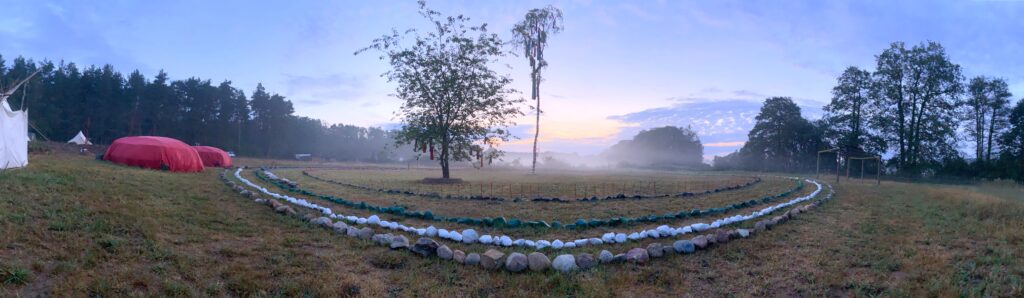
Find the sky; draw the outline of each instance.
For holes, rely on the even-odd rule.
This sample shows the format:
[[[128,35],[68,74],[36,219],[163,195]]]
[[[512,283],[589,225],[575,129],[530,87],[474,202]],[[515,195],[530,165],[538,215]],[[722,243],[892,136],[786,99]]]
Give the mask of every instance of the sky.
[[[509,40],[511,27],[530,9],[553,5],[563,11],[565,31],[551,37],[545,55],[549,63],[542,86],[540,150],[594,155],[644,129],[668,125],[692,126],[706,146],[705,159],[740,149],[763,99],[772,96],[792,96],[807,118],[819,118],[837,77],[848,65],[873,70],[875,56],[896,40],[912,45],[931,40],[942,44],[953,62],[961,65],[967,78],[979,75],[1006,78],[1016,99],[1024,95],[1024,1],[522,1],[428,1],[428,6],[449,15],[463,14]],[[110,64],[125,73],[138,69],[151,78],[162,68],[174,79],[198,77],[215,81],[229,80],[249,94],[258,83],[294,102],[296,113],[333,123],[394,127],[400,100],[391,96],[395,86],[380,76],[389,66],[374,53],[353,54],[392,29],[427,29],[430,24],[417,14],[416,1],[86,1],[0,0],[0,53],[7,61],[16,56],[89,64]],[[524,99],[529,91],[528,61],[510,55],[493,68],[511,76]],[[503,146],[508,151],[530,151],[534,118],[524,116],[512,130],[520,139]]]

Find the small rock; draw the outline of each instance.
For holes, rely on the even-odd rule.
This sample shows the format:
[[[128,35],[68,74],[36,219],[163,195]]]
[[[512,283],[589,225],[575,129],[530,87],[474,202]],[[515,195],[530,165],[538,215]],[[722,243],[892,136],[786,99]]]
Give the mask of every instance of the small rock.
[[[576,256],[576,265],[582,270],[586,270],[596,266],[598,262],[592,254],[586,253],[581,253]]]
[[[612,260],[612,262],[622,262],[626,261],[626,254],[622,253],[615,255]]]
[[[511,272],[520,272],[526,269],[529,265],[527,256],[517,252],[514,252],[509,254],[505,261],[505,269]]]
[[[560,272],[564,273],[568,273],[574,271],[578,269],[574,255],[568,254],[564,254],[556,257],[552,262],[552,267]]]
[[[358,236],[359,229],[355,227],[349,226],[346,231],[346,235],[350,237],[354,237]]]
[[[762,220],[757,222],[756,221],[754,229],[759,232],[763,232],[763,231],[767,230],[767,224],[765,220]]]
[[[649,260],[648,250],[643,248],[633,248],[628,251],[625,256],[626,261],[640,264],[645,263]]]
[[[391,234],[376,234],[371,237],[371,238],[375,244],[386,246],[390,245],[393,235]]]
[[[323,216],[319,217],[313,218],[313,220],[309,222],[315,225],[317,225],[325,227],[331,227],[331,224],[335,223],[330,220],[332,219]]]
[[[703,249],[707,247],[708,243],[705,236],[704,235],[700,235],[691,239],[691,242],[699,249]]]
[[[709,234],[705,235],[705,239],[707,240],[708,244],[708,245],[712,245],[717,244],[717,238],[715,234],[713,233],[711,234]]]
[[[679,240],[673,243],[673,248],[675,252],[685,254],[689,254],[695,252],[695,247],[694,243],[690,240]]]
[[[730,238],[730,232],[722,229],[718,229],[715,233],[716,243],[720,244],[724,244],[729,242]]]
[[[343,233],[347,230],[348,226],[347,224],[341,221],[338,221],[334,223],[333,224],[332,226],[334,230],[335,231],[339,233]]]
[[[543,271],[547,269],[551,266],[551,261],[547,256],[542,253],[538,252],[534,252],[527,255],[528,261],[528,265],[531,271]]]
[[[648,256],[652,258],[659,258],[663,256],[664,255],[664,251],[663,246],[661,243],[650,243],[647,248]]]
[[[745,238],[749,237],[750,233],[750,230],[744,229],[737,229],[736,232],[741,238]]]
[[[439,244],[435,241],[429,238],[423,237],[425,238],[419,238],[410,250],[424,257],[428,257],[436,254]]]
[[[361,239],[366,240],[367,240],[371,239],[374,234],[374,230],[368,227],[364,227],[360,229],[359,229],[356,236]]]
[[[502,265],[504,258],[505,254],[501,252],[494,249],[489,249],[481,256],[480,261],[481,266],[485,269],[492,270],[499,269]]]
[[[606,264],[611,262],[611,259],[615,258],[615,256],[611,255],[611,252],[604,250],[605,251],[601,251],[601,253],[597,254],[597,259],[601,260],[601,264]]]
[[[438,257],[444,260],[451,260],[453,257],[453,252],[450,248],[445,245],[441,245],[441,246],[437,248],[436,253]]]
[[[405,236],[399,235],[394,237],[393,237],[389,246],[392,249],[403,249],[408,247],[409,245],[408,240]]]
[[[470,254],[466,255],[465,262],[466,265],[476,265],[480,263],[481,257],[478,253],[468,253]]]
[[[462,232],[463,240],[463,242],[468,243],[472,243],[476,242],[479,238],[478,234],[475,230],[471,229],[467,229]]]
[[[460,250],[454,250],[453,255],[453,260],[458,263],[460,264],[464,264],[466,260],[466,253]]]
[[[303,214],[302,213],[301,219],[306,222],[310,222],[317,217],[314,216],[314,215],[307,213]]]

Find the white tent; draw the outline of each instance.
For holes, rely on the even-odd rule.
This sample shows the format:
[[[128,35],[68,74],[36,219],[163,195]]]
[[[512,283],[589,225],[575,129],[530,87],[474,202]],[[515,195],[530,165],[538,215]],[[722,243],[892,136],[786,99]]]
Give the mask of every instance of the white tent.
[[[82,131],[79,131],[77,135],[68,141],[67,143],[73,143],[79,145],[92,145],[92,144],[85,136]]]
[[[0,100],[0,169],[24,167],[28,164],[28,114],[26,110],[18,111],[13,111],[6,100]]]

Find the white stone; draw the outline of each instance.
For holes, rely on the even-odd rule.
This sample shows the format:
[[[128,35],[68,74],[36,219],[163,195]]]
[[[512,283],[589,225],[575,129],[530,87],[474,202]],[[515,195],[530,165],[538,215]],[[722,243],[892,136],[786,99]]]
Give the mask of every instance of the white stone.
[[[606,233],[602,235],[601,239],[605,242],[611,242],[614,240],[615,236],[615,234],[613,233]]]
[[[584,246],[586,245],[588,241],[585,239],[578,239],[571,242],[573,243],[577,246]]]
[[[596,238],[590,238],[589,240],[589,244],[592,245],[600,245],[604,243],[604,241],[600,239]]]
[[[525,246],[530,247],[535,247],[537,246],[537,242],[532,240],[525,240],[524,243]],[[539,250],[539,247],[538,248]]]
[[[542,249],[551,246],[551,243],[546,240],[537,240],[535,246],[538,249]]]
[[[656,230],[662,237],[671,235],[672,230],[666,225],[661,225],[656,228]]]
[[[433,226],[430,226],[424,230],[426,231],[425,235],[429,237],[436,237],[438,232],[437,228]]]
[[[367,223],[371,224],[372,225],[376,225],[380,223],[380,218],[376,215],[371,215],[371,216],[367,218]]]
[[[575,261],[575,257],[570,254],[564,254],[556,257],[552,262],[552,268],[553,268],[563,273],[568,273],[578,269]]]
[[[572,248],[576,248],[578,246],[573,242],[569,242],[564,244],[564,248],[568,249]]]
[[[499,243],[503,246],[511,246],[513,243],[512,239],[510,237],[503,235],[500,240],[501,242]]]
[[[622,233],[618,233],[617,235],[616,233],[614,240],[618,243],[622,243],[626,242],[627,238],[626,234]]]
[[[365,218],[359,218],[355,221],[359,224],[362,225],[366,224],[368,220]]]
[[[513,245],[518,246],[523,246],[525,244],[525,240],[523,239],[517,239],[513,241]]]
[[[483,244],[491,244],[493,241],[492,236],[490,235],[485,234],[485,235],[479,237],[478,241]]]
[[[552,242],[551,243],[551,247],[555,249],[561,249],[564,245],[564,243],[560,240],[557,239]]]
[[[477,232],[475,230],[471,229],[465,229],[467,230],[463,230],[461,234],[463,238],[463,242],[466,243],[473,243],[477,241],[479,237]]]
[[[631,240],[637,240],[641,238],[641,235],[639,233],[635,232],[632,232],[627,238]]]
[[[434,236],[442,238],[449,238],[449,231],[445,229],[438,229],[436,232],[436,234]],[[429,232],[429,227],[428,230],[428,236],[431,236]]]

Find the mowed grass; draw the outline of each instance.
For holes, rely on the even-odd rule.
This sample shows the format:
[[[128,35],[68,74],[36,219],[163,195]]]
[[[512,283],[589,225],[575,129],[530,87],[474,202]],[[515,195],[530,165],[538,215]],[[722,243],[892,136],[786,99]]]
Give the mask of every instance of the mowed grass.
[[[597,196],[603,198],[607,196],[620,194],[631,195],[652,195],[675,194],[683,192],[701,192],[718,188],[740,185],[753,181],[755,177],[714,173],[629,170],[604,171],[598,170],[548,170],[535,174],[530,174],[528,169],[498,168],[457,168],[452,170],[452,176],[462,179],[462,183],[450,185],[433,185],[421,183],[422,178],[437,176],[440,170],[427,168],[383,168],[363,167],[357,168],[323,169],[304,169],[314,177],[375,188],[395,189],[420,193],[437,193],[441,195],[482,195],[507,198],[555,197],[569,199]],[[280,169],[288,172],[293,170]]]
[[[559,221],[564,224],[569,224],[579,219],[599,218],[604,219],[622,216],[636,217],[719,207],[781,193],[792,189],[798,185],[793,179],[778,177],[765,177],[764,181],[745,188],[717,193],[697,196],[615,200],[596,202],[571,202],[567,203],[516,201],[511,200],[497,201],[463,200],[439,198],[429,198],[362,190],[317,180],[301,174],[301,170],[293,169],[279,169],[271,171],[277,175],[298,183],[300,188],[323,194],[337,196],[350,200],[370,203],[382,206],[400,205],[412,210],[429,210],[436,214],[449,216],[490,217],[503,216],[507,218],[518,218],[525,221],[532,220]],[[316,175],[333,176],[355,176],[359,175],[370,176],[376,175],[379,171],[355,170],[336,170],[332,171],[320,171]],[[243,177],[278,192],[287,192],[261,180],[249,171],[245,171]],[[512,174],[505,174],[502,181],[515,181],[516,177],[523,179],[535,179],[522,172]],[[548,177],[549,185],[565,184],[560,177]],[[806,194],[814,190],[814,186],[806,183],[801,194]],[[615,175],[602,175],[590,174],[601,179],[610,179]],[[644,180],[628,180],[618,177],[627,183]],[[783,203],[787,198],[781,198],[776,200]],[[717,218],[717,215],[700,219]],[[768,205],[759,205],[755,207],[763,208]],[[325,201],[313,198],[320,203]],[[750,210],[740,210],[746,213]],[[712,176],[715,180],[719,176]]]
[[[1022,296],[1024,204],[1020,187],[1011,185],[943,186],[884,182],[880,185],[844,181],[836,186],[837,198],[772,230],[713,249],[686,256],[674,255],[643,265],[611,265],[576,274],[488,272],[434,259],[424,259],[333,234],[275,213],[229,191],[216,177],[218,170],[197,174],[175,174],[117,166],[76,155],[32,155],[29,168],[0,173],[0,296],[373,296],[683,296],[849,296]]]

